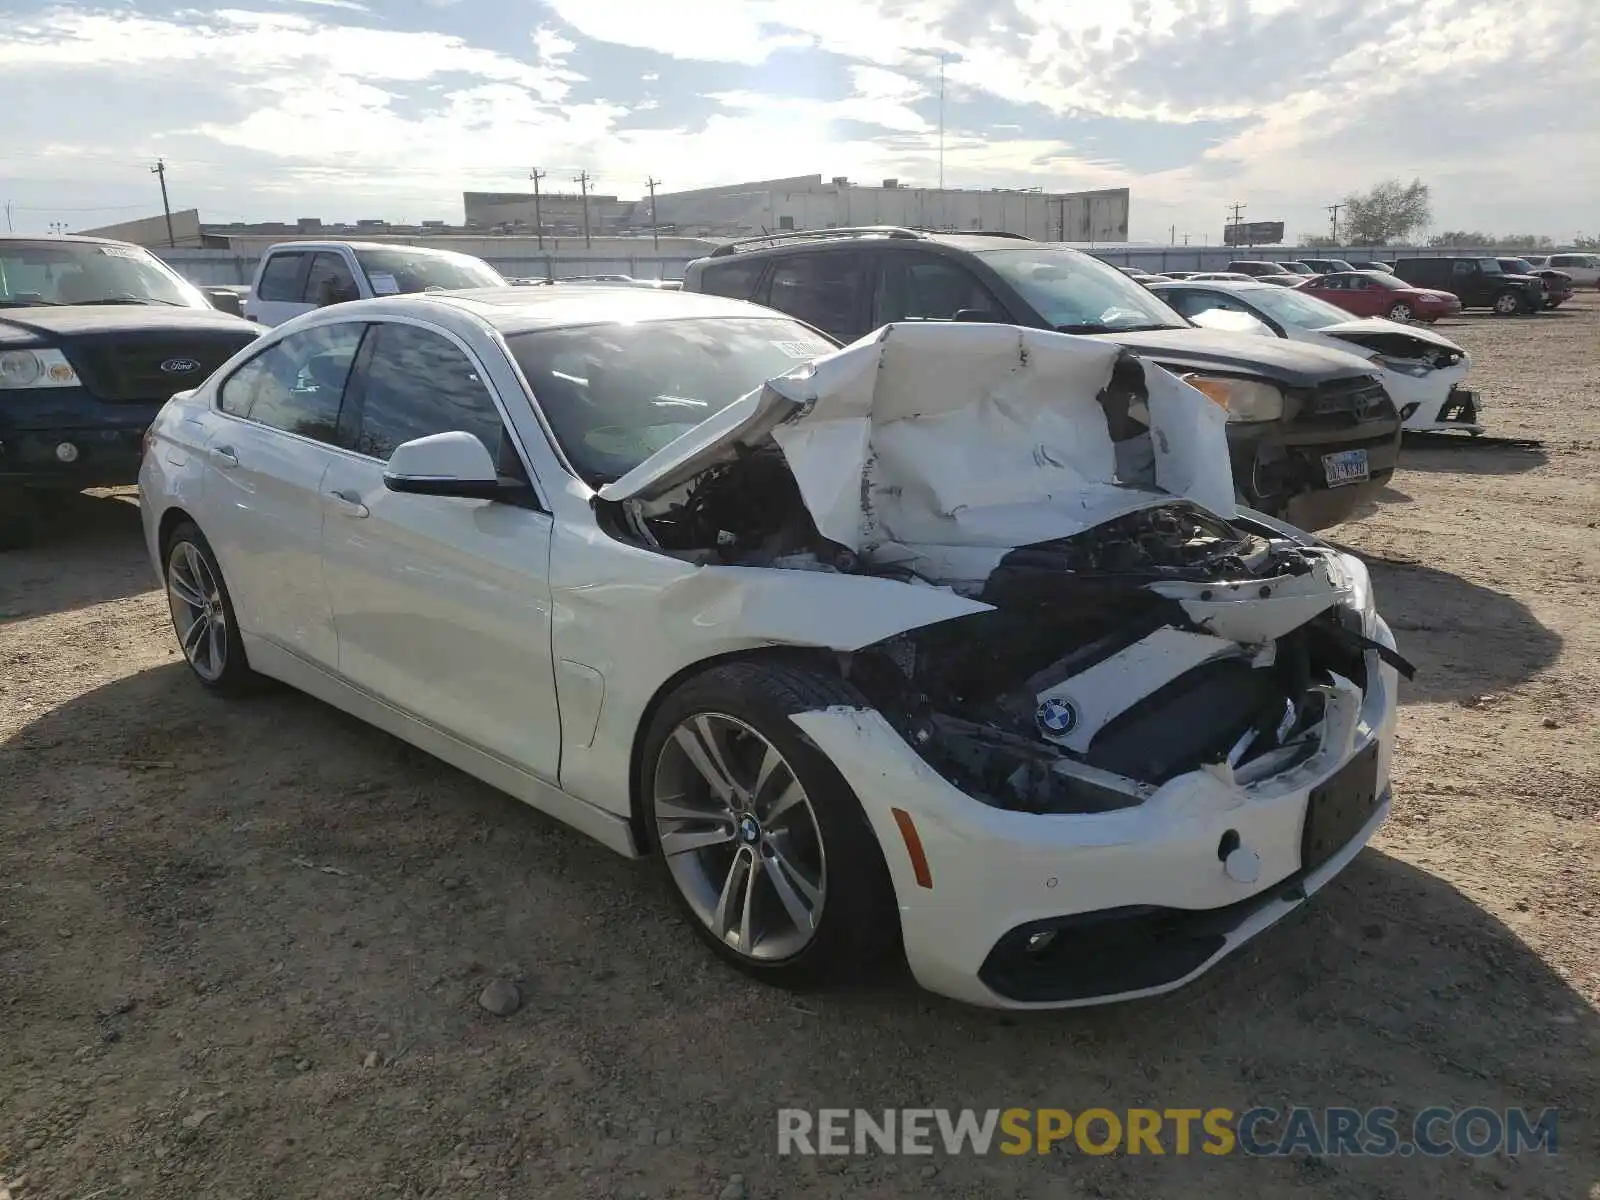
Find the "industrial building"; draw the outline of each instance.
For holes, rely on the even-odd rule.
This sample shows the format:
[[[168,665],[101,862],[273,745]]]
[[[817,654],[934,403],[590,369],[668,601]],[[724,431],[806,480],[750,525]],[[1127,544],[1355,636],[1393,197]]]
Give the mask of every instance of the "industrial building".
[[[1127,243],[1130,192],[1126,189],[1065,193],[1012,189],[910,188],[891,178],[873,186],[809,175],[668,192],[633,202],[602,193],[463,192],[463,223],[429,220],[401,226],[376,217],[338,223],[311,216],[285,222],[203,223],[197,210],[189,209],[82,231],[151,247],[221,251],[254,256],[272,242],[324,238],[407,242],[463,251],[492,260],[591,257],[636,259],[641,256],[687,261],[723,240],[783,230],[869,225],[896,225],[951,232],[1004,232],[1088,246]]]

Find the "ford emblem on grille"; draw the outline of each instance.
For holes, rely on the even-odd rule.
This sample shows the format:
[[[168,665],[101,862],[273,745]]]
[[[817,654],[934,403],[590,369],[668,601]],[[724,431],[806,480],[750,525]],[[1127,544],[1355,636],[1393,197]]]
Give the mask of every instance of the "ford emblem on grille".
[[[164,360],[159,365],[161,371],[173,374],[192,372],[200,368],[200,363],[190,358],[177,357]]]

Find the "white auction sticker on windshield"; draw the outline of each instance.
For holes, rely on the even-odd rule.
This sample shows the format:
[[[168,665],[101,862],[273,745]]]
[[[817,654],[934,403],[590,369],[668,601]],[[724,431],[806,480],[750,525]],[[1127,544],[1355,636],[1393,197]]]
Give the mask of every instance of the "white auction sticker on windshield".
[[[112,245],[98,246],[99,253],[106,256],[134,260],[142,260],[146,257],[145,252],[137,248]]]
[[[400,290],[398,282],[392,273],[370,273],[369,277],[374,293],[378,295],[390,295],[399,294]]]
[[[802,360],[814,359],[819,353],[818,348],[807,343],[786,341],[770,343],[789,357]]]

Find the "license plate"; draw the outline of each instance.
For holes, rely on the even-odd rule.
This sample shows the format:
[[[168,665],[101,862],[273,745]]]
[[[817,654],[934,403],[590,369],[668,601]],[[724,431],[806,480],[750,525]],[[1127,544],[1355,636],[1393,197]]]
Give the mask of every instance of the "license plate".
[[[1378,807],[1377,780],[1377,744],[1374,743],[1361,752],[1332,778],[1312,791],[1308,801],[1301,841],[1302,869],[1312,870],[1324,863],[1350,842],[1362,830]]]
[[[1366,449],[1355,449],[1323,455],[1322,461],[1328,486],[1333,487],[1367,480],[1369,476],[1368,455]]]

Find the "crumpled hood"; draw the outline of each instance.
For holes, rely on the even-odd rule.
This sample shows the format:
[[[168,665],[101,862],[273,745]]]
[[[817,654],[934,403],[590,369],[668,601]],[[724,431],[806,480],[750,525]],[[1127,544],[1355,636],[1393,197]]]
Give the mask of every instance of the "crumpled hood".
[[[967,323],[908,323],[888,326],[792,375],[773,380],[661,450],[598,494],[605,501],[658,498],[713,464],[769,439],[781,449],[819,533],[870,561],[902,563],[933,580],[982,579],[1011,548],[1071,536],[1131,512],[1184,497],[1225,518],[1235,514],[1224,410],[1160,367],[1131,358],[1114,344],[1034,329]],[[1130,389],[1143,395],[1124,416]]]
[[[1424,327],[1393,322],[1383,318],[1361,318],[1327,325],[1315,332],[1336,336],[1342,333],[1400,334],[1451,351],[1464,352],[1462,347],[1448,338]]]

